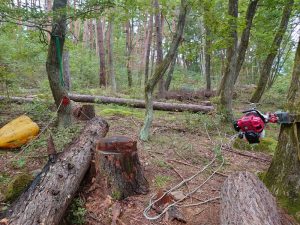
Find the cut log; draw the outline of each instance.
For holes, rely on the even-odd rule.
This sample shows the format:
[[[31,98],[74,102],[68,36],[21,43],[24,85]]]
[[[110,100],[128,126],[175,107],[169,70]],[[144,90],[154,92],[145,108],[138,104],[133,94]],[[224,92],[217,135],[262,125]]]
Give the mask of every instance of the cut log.
[[[264,224],[269,225],[292,225],[291,221],[289,221],[283,216],[278,208],[274,198],[262,182],[253,174],[249,172],[241,172],[230,175],[225,182],[221,190],[221,216],[221,225],[262,225]]]
[[[113,136],[115,137],[105,138],[101,139],[97,144],[96,159],[99,159],[99,163],[95,163],[99,165],[99,177],[97,180],[103,185],[105,189],[109,190],[111,196],[117,199],[123,199],[129,196],[137,194],[146,194],[148,191],[149,185],[143,174],[143,169],[140,163],[137,150],[137,143],[130,138],[123,136]]]
[[[83,105],[74,107],[73,111],[73,115],[76,119],[84,121],[89,120],[95,117],[95,109],[94,105],[88,104]]]
[[[119,98],[113,97],[99,96],[83,95],[73,94],[69,94],[70,99],[76,102],[88,103],[107,104],[111,104],[111,103],[115,104],[124,105],[137,108],[145,108],[145,100],[129,99]],[[156,110],[181,112],[184,111],[196,112],[207,113],[214,109],[210,102],[204,101],[201,105],[191,104],[183,104],[171,103],[157,102],[153,101],[153,109]],[[32,102],[36,99],[32,98],[14,97],[8,98],[4,96],[0,96],[0,101],[7,100],[18,103],[28,102]]]
[[[20,225],[42,224],[47,225],[52,225],[59,224],[67,208],[78,189],[80,184],[89,168],[92,157],[92,150],[95,149],[96,141],[100,137],[104,137],[108,131],[108,124],[102,119],[96,117],[89,121],[83,130],[82,134],[75,140],[61,153],[57,154],[55,161],[49,161],[43,169],[41,173],[37,176],[30,186],[12,205],[7,212],[6,217],[9,221],[9,224]]]
[[[69,94],[69,98],[74,101],[77,102],[96,103],[103,104],[107,104],[111,103],[129,106],[137,108],[145,108],[145,101],[143,100],[131,99],[127,99],[111,97],[101,96],[83,95],[73,94]],[[171,103],[157,102],[153,102],[153,109],[157,110],[170,111],[183,111],[198,112],[207,113],[213,110],[213,106],[200,105],[192,104],[181,104]]]

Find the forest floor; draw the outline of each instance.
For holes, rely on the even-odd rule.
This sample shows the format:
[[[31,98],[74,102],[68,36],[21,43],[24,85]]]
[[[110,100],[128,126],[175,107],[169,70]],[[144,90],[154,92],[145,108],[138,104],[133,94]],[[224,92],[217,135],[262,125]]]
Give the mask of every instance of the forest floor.
[[[268,126],[267,131],[268,138],[273,140],[271,150],[266,151],[263,146],[257,152],[257,148],[244,143],[237,148],[233,146],[235,133],[230,125],[221,123],[221,118],[214,113],[207,115],[182,112],[166,112],[156,111],[151,133],[151,139],[147,142],[138,141],[138,134],[143,123],[144,110],[112,105],[96,105],[96,115],[103,117],[108,123],[110,127],[107,137],[117,135],[125,135],[137,140],[139,157],[145,171],[145,175],[150,185],[150,192],[146,195],[133,196],[119,202],[112,196],[108,196],[104,199],[99,198],[102,189],[96,183],[83,185],[73,205],[69,211],[74,214],[65,219],[71,224],[111,224],[117,207],[121,208],[121,213],[118,217],[117,224],[129,225],[154,224],[182,224],[177,221],[169,221],[164,217],[152,222],[143,217],[143,210],[148,206],[151,196],[162,190],[167,190],[187,178],[195,174],[210,162],[216,154],[222,155],[224,159],[221,169],[189,198],[179,204],[179,208],[189,225],[219,225],[220,203],[220,189],[227,176],[238,171],[248,171],[258,174],[266,171],[270,164],[276,143],[279,126],[275,125]],[[5,196],[5,191],[14,177],[25,172],[37,173],[47,160],[46,147],[47,133],[27,149],[15,151],[0,151],[0,202],[3,210],[9,206],[4,202]],[[44,127],[51,118],[51,112],[48,117],[41,113],[44,108],[37,106],[22,106],[13,104],[9,107],[0,104],[0,126],[29,109],[33,118],[40,121],[40,126]],[[200,186],[222,163],[221,156],[210,167],[186,185],[178,189],[185,194]],[[77,135],[82,125],[76,125],[65,131],[53,128],[51,132],[54,136],[54,142],[60,148]],[[241,115],[241,110],[250,108],[248,104],[238,101],[235,105],[236,114]],[[277,110],[275,104],[270,104],[262,108],[266,110]],[[209,199],[207,203],[200,203]],[[157,215],[151,211],[150,215]]]

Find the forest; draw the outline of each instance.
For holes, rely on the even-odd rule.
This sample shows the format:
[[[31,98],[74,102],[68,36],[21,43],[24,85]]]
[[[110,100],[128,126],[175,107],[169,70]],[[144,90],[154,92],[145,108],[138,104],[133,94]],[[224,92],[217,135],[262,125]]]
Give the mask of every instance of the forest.
[[[300,225],[300,0],[0,0],[0,225],[69,225],[77,224],[92,225],[180,225]]]

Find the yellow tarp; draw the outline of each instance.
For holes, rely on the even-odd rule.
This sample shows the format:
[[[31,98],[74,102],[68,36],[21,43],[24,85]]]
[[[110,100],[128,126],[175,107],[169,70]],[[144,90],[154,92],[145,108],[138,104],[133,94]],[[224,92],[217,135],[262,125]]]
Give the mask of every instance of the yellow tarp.
[[[31,120],[28,116],[23,115],[13,120],[4,126],[0,129],[0,148],[14,148],[19,147],[26,143],[37,135],[39,131],[39,128],[37,124]]]

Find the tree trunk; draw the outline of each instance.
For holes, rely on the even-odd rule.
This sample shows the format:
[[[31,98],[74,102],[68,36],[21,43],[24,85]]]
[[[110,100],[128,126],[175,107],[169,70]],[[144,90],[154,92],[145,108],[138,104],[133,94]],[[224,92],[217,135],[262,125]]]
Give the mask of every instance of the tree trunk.
[[[97,22],[97,38],[99,51],[100,65],[100,72],[99,76],[100,80],[100,87],[106,87],[106,72],[105,57],[104,42],[103,31],[103,27],[101,19],[100,18]]]
[[[104,190],[109,188],[110,195],[120,200],[133,195],[138,194],[144,194],[148,193],[149,189],[149,185],[143,174],[143,169],[139,160],[137,149],[137,142],[128,137],[120,136],[112,136],[114,137],[100,139],[97,144],[96,159],[99,159],[99,171],[97,179],[101,180],[99,185],[104,186]],[[96,161],[96,166],[98,163]]]
[[[80,184],[89,168],[92,157],[92,152],[96,145],[96,141],[101,137],[104,137],[108,131],[108,126],[106,122],[99,118],[94,118],[87,124],[79,138],[72,142],[73,143],[61,153],[54,155],[54,158],[46,164],[42,171],[35,179],[30,186],[7,211],[7,219],[9,220],[9,224],[20,225],[42,224],[49,225],[59,224],[68,206],[71,202],[78,189]]]
[[[274,195],[276,195],[283,204],[289,209],[291,209],[290,213],[294,214],[296,213],[300,203],[300,150],[299,140],[300,128],[300,123],[298,122],[288,125],[281,125],[281,127],[278,139],[278,144],[272,162],[264,179],[264,181]],[[287,108],[291,113],[295,113],[299,115],[300,109],[300,102],[298,98],[296,103],[296,95],[299,91],[300,65],[300,39],[299,37],[298,45],[294,62],[294,65],[291,83],[287,97]]]
[[[116,92],[116,81],[114,68],[113,53],[113,31],[114,21],[110,21],[108,25],[108,57],[109,73],[111,88],[113,92]]]
[[[218,111],[224,116],[224,120],[229,121],[233,121],[232,105],[232,101],[234,82],[234,75],[236,67],[237,53],[236,54],[237,44],[237,28],[238,6],[238,0],[229,0],[228,11],[229,16],[230,16],[229,20],[230,34],[230,41],[229,45],[227,49],[227,62],[224,76],[222,78],[218,92],[220,99],[220,104],[218,107]]]
[[[222,225],[270,225],[291,225],[293,224],[282,216],[278,209],[274,198],[265,186],[254,174],[247,172],[240,172],[230,175],[224,183],[221,190],[221,204],[220,208],[221,210],[220,217]]]
[[[155,87],[158,82],[163,76],[168,68],[173,58],[174,58],[179,45],[182,40],[183,28],[184,30],[186,15],[188,10],[188,6],[186,0],[181,0],[181,4],[179,16],[175,34],[174,35],[170,48],[164,60],[156,67],[154,75],[149,79],[145,88],[145,97],[146,109],[145,116],[144,125],[141,130],[140,135],[141,140],[148,140],[150,127],[153,119],[153,91]]]
[[[144,84],[146,87],[147,80],[148,82],[149,72],[149,68],[150,54],[152,41],[153,25],[153,16],[151,13],[150,15],[148,27],[148,31],[147,44],[146,48],[147,48],[146,52],[145,65],[145,77]]]
[[[211,34],[210,29],[208,25],[205,25],[205,50],[204,48],[205,56],[205,70],[206,86],[206,90],[210,91],[211,89]]]
[[[132,50],[131,31],[130,21],[129,20],[126,24],[125,28],[126,38],[126,66],[127,70],[128,86],[130,88],[132,87],[133,81],[131,67],[131,54]]]
[[[156,59],[156,67],[159,67],[163,60],[162,38],[162,28],[161,15],[161,11],[159,5],[158,0],[154,0],[155,16],[156,37],[156,50],[157,54]],[[159,91],[158,95],[161,99],[163,97],[164,93],[164,80],[162,76],[159,81]]]
[[[65,36],[66,30],[66,17],[64,13],[64,8],[65,10],[67,4],[67,0],[54,0],[53,5],[53,11],[59,11],[58,16],[53,18],[52,25],[52,33],[48,49],[48,53],[46,65],[46,69],[50,86],[55,103],[58,109],[58,124],[60,125],[67,126],[71,124],[71,104],[62,104],[64,98],[68,99],[68,94],[64,86],[62,74],[60,74],[60,70],[62,70],[62,55],[62,51],[64,47]],[[60,52],[57,50],[60,49]]]
[[[142,100],[132,99],[127,99],[111,97],[101,96],[82,95],[70,94],[70,99],[76,102],[94,103],[105,104],[111,104],[109,103],[124,105],[139,108],[145,108],[147,104],[144,103],[146,102]],[[184,104],[169,103],[159,102],[153,102],[153,108],[158,110],[173,111],[182,111],[201,112],[206,113],[214,109],[212,108],[214,107],[207,105]],[[0,95],[0,99],[1,101],[1,97]],[[18,99],[19,101],[22,99]]]
[[[69,50],[65,49],[63,53],[63,61],[64,75],[64,79],[65,87],[69,92],[71,89],[71,78],[70,73],[69,56]]]
[[[177,51],[169,67],[169,69],[165,83],[165,90],[167,90],[168,91],[170,87],[171,82],[172,80],[175,67],[176,63],[177,55]]]
[[[258,0],[253,0],[249,3],[246,15],[246,26],[243,31],[242,34],[239,46],[237,51],[238,59],[237,57],[236,69],[234,75],[234,84],[235,84],[239,75],[241,69],[244,62],[246,51],[248,47],[250,34],[251,29],[254,16],[256,12]]]
[[[258,83],[257,82],[257,87],[251,98],[250,102],[254,102],[255,103],[259,102],[265,90],[270,74],[271,69],[274,59],[276,56],[281,43],[285,32],[287,28],[288,23],[292,10],[294,4],[294,0],[286,0],[286,4],[283,10],[283,12],[281,20],[279,27],[275,36],[269,53],[263,64],[263,67],[260,73],[260,77]]]

